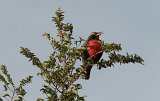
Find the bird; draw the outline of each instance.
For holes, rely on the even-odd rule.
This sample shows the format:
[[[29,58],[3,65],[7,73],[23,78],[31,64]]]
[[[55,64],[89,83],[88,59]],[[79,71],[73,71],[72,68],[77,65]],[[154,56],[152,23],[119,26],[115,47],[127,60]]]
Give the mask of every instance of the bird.
[[[87,61],[93,61],[91,62],[93,63],[89,64],[83,66],[84,70],[84,75],[85,73],[84,79],[89,80],[90,76],[90,74],[93,64],[94,64],[99,61],[103,53],[102,41],[99,39],[99,36],[103,33],[101,32],[92,32],[89,36],[85,43],[81,46],[85,48],[84,49],[82,53],[82,61],[84,65],[86,62]]]

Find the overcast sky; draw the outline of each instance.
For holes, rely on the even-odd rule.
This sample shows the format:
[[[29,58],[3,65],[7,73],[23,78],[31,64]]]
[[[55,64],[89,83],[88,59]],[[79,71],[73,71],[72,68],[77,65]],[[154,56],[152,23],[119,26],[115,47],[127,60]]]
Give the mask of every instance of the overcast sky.
[[[92,69],[91,76],[90,80],[87,81],[83,80],[78,82],[83,83],[83,90],[81,91],[81,95],[87,95],[86,101],[160,101],[160,65],[159,67],[160,59],[160,13],[160,0],[1,0],[0,5],[0,64],[6,64],[10,72],[13,77],[16,84],[21,79],[29,75],[33,75],[34,77],[32,85],[28,85],[26,88],[28,93],[26,97],[25,96],[26,101],[35,101],[37,97],[42,97],[41,92],[39,92],[40,87],[42,86],[41,81],[36,75],[38,69],[31,65],[31,63],[23,56],[19,54],[20,46],[27,47],[39,57],[42,61],[47,59],[51,51],[51,47],[46,40],[42,35],[45,31],[55,35],[56,30],[54,24],[51,20],[51,18],[54,14],[55,10],[60,6],[65,12],[65,22],[71,22],[74,26],[74,36],[78,36],[86,38],[91,32],[96,31],[103,31],[104,33],[101,39],[107,42],[121,43],[123,48],[122,53],[128,52],[133,54],[136,53],[143,57],[145,61],[145,65],[136,64],[132,64],[122,65],[116,64],[114,67],[100,70],[96,69],[96,67]],[[2,90],[0,87],[0,93]],[[103,57],[105,58],[105,54]]]

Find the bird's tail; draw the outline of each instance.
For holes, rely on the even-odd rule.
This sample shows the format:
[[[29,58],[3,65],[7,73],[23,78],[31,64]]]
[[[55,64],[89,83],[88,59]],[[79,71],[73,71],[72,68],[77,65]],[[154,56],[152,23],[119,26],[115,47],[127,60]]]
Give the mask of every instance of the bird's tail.
[[[89,65],[85,67],[85,78],[83,79],[89,80],[90,76],[91,68],[92,70],[92,65]]]

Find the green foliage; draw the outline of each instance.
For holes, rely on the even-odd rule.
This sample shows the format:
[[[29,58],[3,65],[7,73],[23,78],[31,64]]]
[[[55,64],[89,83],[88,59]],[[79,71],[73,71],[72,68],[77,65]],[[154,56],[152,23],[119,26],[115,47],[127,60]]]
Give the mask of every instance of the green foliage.
[[[42,67],[42,65],[39,59],[40,58],[38,58],[33,54],[35,53],[29,52],[31,51],[27,48],[25,48],[21,47],[21,49],[20,53],[24,55],[28,58],[30,58],[29,62],[30,61],[32,60],[32,64],[35,65],[40,68]]]
[[[109,59],[107,60],[101,59],[98,63],[97,61],[98,67],[99,69],[109,67],[114,66],[115,63],[125,64],[132,63],[138,63],[143,64],[144,60],[139,56],[136,54],[129,54],[127,53],[126,55],[122,55],[118,53],[118,52],[122,50],[121,45],[122,44],[109,43],[111,44],[103,42],[103,46],[104,52],[108,54]]]
[[[25,48],[21,47],[21,49],[20,53],[30,59],[28,60],[33,62],[31,63],[39,68],[40,68],[40,72],[36,73],[44,79],[45,83],[40,91],[47,96],[46,100],[51,101],[83,101],[84,99],[84,97],[79,96],[78,93],[79,90],[82,89],[82,85],[81,84],[77,84],[74,82],[81,78],[81,76],[84,74],[80,73],[83,71],[81,67],[75,67],[75,64],[77,59],[81,60],[81,54],[82,50],[78,48],[77,48],[79,44],[81,41],[77,42],[72,36],[73,28],[72,24],[63,22],[64,18],[63,11],[60,9],[58,9],[55,14],[56,14],[54,18],[53,16],[53,21],[54,21],[57,28],[57,38],[53,37],[48,33],[44,33],[43,35],[43,37],[44,35],[51,45],[53,49],[52,53],[50,54],[49,59],[43,62],[41,62],[39,58],[36,57],[34,53],[33,53],[27,48]],[[43,100],[43,98],[38,98],[37,101],[39,101]],[[72,43],[77,43],[76,45]]]
[[[14,86],[16,85],[14,84],[12,78],[9,73],[8,74],[7,67],[5,65],[1,65],[0,68],[0,83],[4,84],[3,85],[3,90],[4,88],[2,95],[1,97],[0,95],[0,101],[2,101],[2,99],[6,99],[8,101],[23,101],[24,97],[26,93],[25,88],[24,90],[25,85],[31,83],[32,76],[27,77],[27,78],[21,80],[19,85],[18,86]]]
[[[21,49],[20,53],[26,57],[31,61],[34,66],[38,67],[40,71],[36,73],[38,76],[42,78],[45,82],[40,90],[42,93],[46,95],[46,98],[37,98],[37,101],[45,101],[43,100],[52,101],[84,101],[85,97],[84,96],[80,96],[78,92],[82,89],[82,85],[76,82],[80,79],[84,79],[84,68],[81,68],[85,66],[85,65],[92,64],[92,61],[88,61],[82,65],[78,66],[77,67],[76,62],[77,60],[81,61],[81,55],[84,49],[84,47],[78,47],[85,41],[83,38],[75,39],[72,34],[73,34],[73,25],[70,23],[65,23],[64,20],[64,12],[59,8],[55,13],[55,17],[52,17],[57,29],[57,37],[52,36],[50,33],[44,33],[43,36],[48,40],[50,44],[53,49],[52,52],[47,60],[42,62],[36,55],[27,48],[25,48],[21,47]],[[138,63],[143,64],[143,59],[139,56],[135,54],[134,55],[130,54],[122,55],[118,52],[122,50],[122,49],[120,44],[102,42],[104,51],[104,53],[108,54],[108,58],[106,59],[102,59],[98,62],[95,64],[97,64],[99,69],[114,66],[115,63],[125,64],[132,63]],[[32,76],[27,77],[26,79],[22,79],[19,86],[17,88],[14,84],[12,79],[5,66],[3,64],[1,67],[2,74],[0,74],[0,80],[4,85],[4,91],[6,92],[3,96],[3,98],[9,99],[11,101],[17,99],[17,101],[22,101],[26,93],[25,89],[24,88],[25,85],[31,82],[31,80]],[[1,101],[2,97],[0,100]]]

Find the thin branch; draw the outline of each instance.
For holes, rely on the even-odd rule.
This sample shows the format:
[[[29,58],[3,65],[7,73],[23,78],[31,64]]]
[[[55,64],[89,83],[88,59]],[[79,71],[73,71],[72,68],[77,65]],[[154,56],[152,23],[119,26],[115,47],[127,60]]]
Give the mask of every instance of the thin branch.
[[[62,93],[62,90],[61,92],[58,86],[58,85],[53,84],[54,88],[55,89],[60,93]]]
[[[52,45],[52,41],[46,37],[46,38],[50,44],[53,49],[54,49],[54,46]]]
[[[3,97],[8,101],[10,101],[7,97]]]
[[[16,89],[14,89],[11,99],[11,101],[13,101],[14,100],[15,90]]]

